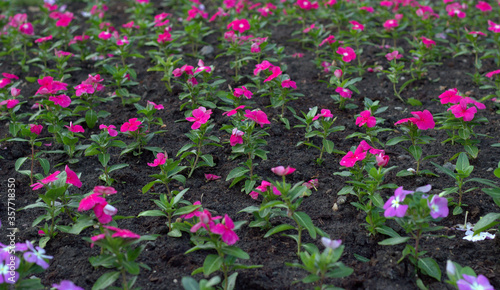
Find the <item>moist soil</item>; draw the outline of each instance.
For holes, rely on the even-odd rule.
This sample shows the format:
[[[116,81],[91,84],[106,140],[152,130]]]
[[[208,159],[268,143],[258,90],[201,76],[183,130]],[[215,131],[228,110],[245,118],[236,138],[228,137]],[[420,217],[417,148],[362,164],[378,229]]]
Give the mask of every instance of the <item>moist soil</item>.
[[[309,214],[315,224],[335,239],[341,239],[346,248],[340,260],[355,271],[349,277],[328,281],[337,286],[349,289],[416,289],[414,268],[406,259],[398,264],[404,245],[384,246],[378,244],[385,236],[369,236],[363,226],[366,216],[350,204],[357,198],[349,195],[343,202],[336,193],[346,184],[347,178],[332,174],[341,170],[339,163],[342,155],[327,154],[321,167],[314,162],[320,153],[316,149],[296,146],[304,137],[304,129],[292,127],[300,123],[287,112],[292,128],[288,131],[278,119],[279,109],[267,108],[270,103],[267,97],[254,96],[255,107],[263,109],[271,120],[264,149],[269,151],[267,160],[259,160],[255,173],[265,180],[277,180],[270,168],[281,165],[294,167],[298,170],[286,178],[293,183],[318,178],[320,187],[300,205],[301,210]],[[427,109],[434,114],[443,112],[445,108],[436,100],[445,89],[456,88],[478,99],[490,92],[478,88],[466,73],[473,73],[473,56],[443,57],[441,66],[430,67],[427,77],[411,84],[403,93],[404,98],[415,98],[422,102],[422,107],[410,107],[394,97],[392,85],[386,77],[370,73],[365,74],[350,102],[357,105],[359,109],[339,110],[331,97],[335,89],[326,85],[327,77],[314,65],[314,53],[288,40],[295,27],[289,25],[274,27],[270,42],[286,47],[285,54],[304,53],[304,58],[285,57],[280,65],[288,65],[286,72],[297,83],[298,91],[305,95],[288,104],[298,112],[314,107],[329,109],[337,119],[335,124],[345,126],[345,130],[329,136],[338,150],[347,151],[361,140],[345,136],[360,130],[355,124],[355,115],[362,110],[365,96],[389,108],[378,117],[386,119],[382,126],[393,130],[379,136],[382,143],[401,134],[393,123],[411,116],[410,112]],[[192,245],[186,232],[179,238],[168,237],[164,217],[137,217],[118,221],[118,226],[140,234],[158,234],[156,241],[148,242],[138,260],[148,265],[152,271],[142,269],[135,286],[145,289],[182,289],[181,279],[203,264],[204,258],[210,252],[202,251],[184,254]],[[261,204],[240,191],[240,185],[231,188],[225,178],[243,159],[230,160],[229,134],[218,129],[229,120],[220,109],[214,109],[211,118],[216,125],[214,134],[221,139],[223,147],[206,148],[205,153],[213,154],[216,167],[197,169],[184,185],[174,183],[173,189],[190,188],[184,198],[192,202],[200,200],[205,208],[217,215],[227,214],[235,221],[252,221],[252,215],[238,212],[248,206]],[[243,263],[262,265],[262,268],[239,271],[235,289],[311,289],[311,284],[293,283],[307,276],[306,272],[296,268],[287,267],[285,263],[298,262],[295,241],[277,234],[264,239],[265,231],[245,225],[237,232],[240,239],[236,244],[252,257]],[[471,242],[463,239],[464,233],[453,228],[464,223],[464,215],[450,215],[438,223],[445,228],[438,233],[456,238],[429,238],[422,241],[422,249],[438,262],[444,277],[446,261],[451,260],[473,268],[475,272],[486,276],[494,287],[500,288],[500,239]],[[160,73],[146,71],[153,64],[143,49],[144,59],[132,60],[139,85],[129,90],[142,97],[141,104],[149,100],[166,107],[156,113],[166,125],[166,132],[154,137],[148,145],[163,148],[171,158],[190,140],[184,135],[190,130],[191,123],[184,121],[184,112],[179,109],[182,103],[178,97],[183,88],[175,84],[172,94],[165,90]],[[88,228],[78,236],[60,233],[48,243],[45,249],[53,258],[48,269],[37,275],[47,287],[66,279],[88,290],[107,269],[91,267],[88,258],[99,254],[99,247],[92,247],[81,238],[90,236],[92,229]],[[128,163],[128,167],[112,173],[118,193],[107,198],[123,216],[136,216],[142,211],[156,209],[155,195],[141,193],[141,188],[153,179],[148,176],[158,171],[146,165],[156,157],[147,150],[141,156],[121,155],[117,151],[112,153],[111,164]],[[493,172],[500,159],[497,148],[490,146],[499,142],[500,119],[493,102],[487,102],[487,109],[478,112],[479,116],[486,117],[490,122],[475,128],[480,141],[478,158],[471,160],[474,170],[471,177],[495,179]],[[31,155],[27,143],[3,142],[0,147],[2,200],[6,200],[7,178],[15,178],[17,209],[37,201],[37,194],[31,190],[29,178],[14,171],[14,163],[18,158]],[[417,166],[401,145],[384,148],[391,159],[389,165],[399,166],[387,175],[385,182],[411,189],[428,184],[433,185],[432,193],[440,193],[443,189],[454,185],[454,181],[447,176],[396,177],[396,171]],[[480,190],[481,184],[472,184],[480,188],[463,195],[469,222],[475,223],[487,213],[500,211],[491,198]],[[447,137],[446,132],[432,129],[424,132],[437,140],[422,147],[425,155],[440,155],[432,161],[442,165],[464,148],[460,145],[441,144]],[[72,192],[83,194],[104,183],[98,180],[100,164],[95,155],[70,166],[76,173],[81,172],[82,189],[72,188]],[[230,58],[214,58],[220,51],[217,47],[219,35],[214,34],[203,40],[216,49],[215,53],[204,57],[205,65],[214,65],[215,73],[234,88],[245,84],[247,80],[233,81],[234,72],[229,65]],[[31,209],[17,212],[16,222],[20,232],[16,235],[19,242],[39,240],[38,228],[30,225],[43,211]],[[122,106],[118,98],[99,109],[112,113],[103,123],[119,125],[138,115],[133,105]],[[92,63],[86,63],[65,82],[74,87],[86,79],[88,74],[99,73]],[[385,52],[377,47],[366,47],[363,54],[369,66],[377,62],[386,67]],[[29,76],[38,76],[41,72],[35,68],[26,74],[7,60],[0,70],[18,75],[22,79]],[[112,21],[117,27],[126,22],[121,15],[124,6],[112,1],[109,6]],[[424,283],[432,289],[452,288],[447,284],[421,274]],[[33,96],[39,84],[24,81],[21,87],[23,96]],[[72,4],[67,8],[83,23],[80,13],[84,7],[80,4]],[[499,69],[491,60],[485,60],[481,73]],[[65,160],[61,156],[46,154],[53,166]],[[204,173],[220,175],[222,179],[207,182]],[[8,126],[4,122],[0,128],[0,137],[8,136]],[[422,168],[437,172],[429,161],[424,161]],[[194,65],[198,61],[186,55],[184,63]],[[381,194],[386,201],[394,192],[386,189]],[[399,234],[405,234],[396,223],[388,222]],[[255,63],[249,63],[242,73],[251,73]],[[85,136],[97,133],[98,129],[86,129]],[[6,211],[0,211],[0,220],[7,221]],[[306,234],[305,241],[321,245]],[[29,108],[35,101],[32,97],[23,108]],[[4,244],[7,233],[4,226],[1,230]],[[109,93],[115,89],[109,85],[104,93]],[[365,257],[367,261],[359,261],[354,255]],[[159,13],[166,10],[155,4]],[[201,273],[193,277],[198,280],[203,278]],[[109,75],[102,74],[103,79],[112,79]],[[124,143],[132,140],[121,136]],[[275,219],[272,225],[278,225],[280,221]],[[50,170],[63,170],[59,167]]]

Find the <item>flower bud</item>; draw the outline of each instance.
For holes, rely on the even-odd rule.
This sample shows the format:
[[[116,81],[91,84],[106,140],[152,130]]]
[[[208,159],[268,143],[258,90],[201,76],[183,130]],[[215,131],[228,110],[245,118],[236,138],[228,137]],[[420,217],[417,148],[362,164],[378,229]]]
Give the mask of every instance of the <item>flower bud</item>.
[[[342,77],[343,73],[344,72],[340,69],[338,69],[334,71],[334,76],[339,79]]]
[[[383,167],[387,165],[390,159],[390,157],[386,155],[384,155],[384,152],[380,152],[377,156],[376,154],[376,162],[379,167]]]
[[[117,209],[111,205],[110,204],[106,204],[106,205],[103,209],[103,211],[106,215],[113,216],[117,213]]]

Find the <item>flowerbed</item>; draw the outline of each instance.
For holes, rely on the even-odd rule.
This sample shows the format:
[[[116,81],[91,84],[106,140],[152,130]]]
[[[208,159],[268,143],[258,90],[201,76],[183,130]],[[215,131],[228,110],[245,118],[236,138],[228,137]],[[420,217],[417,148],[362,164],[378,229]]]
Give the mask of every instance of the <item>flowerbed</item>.
[[[497,99],[500,95],[500,7],[497,3],[444,1],[429,4],[412,1],[275,1],[271,3],[240,1],[206,2],[188,1],[120,1],[81,3],[50,2],[17,8],[10,2],[0,2],[2,13],[0,101],[1,119],[2,197],[5,211],[0,212],[2,239],[0,288],[37,289],[52,287],[59,289],[136,289],[300,289],[342,287],[347,289],[477,287],[500,287],[498,228],[500,206]]]

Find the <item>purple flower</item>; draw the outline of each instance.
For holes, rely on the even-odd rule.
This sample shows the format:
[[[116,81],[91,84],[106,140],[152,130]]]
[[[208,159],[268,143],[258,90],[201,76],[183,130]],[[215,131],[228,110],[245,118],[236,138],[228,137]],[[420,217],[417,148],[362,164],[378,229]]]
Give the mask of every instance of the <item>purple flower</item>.
[[[476,277],[463,274],[463,279],[458,280],[457,282],[457,286],[459,290],[474,290],[478,289],[485,290],[494,290],[493,286],[491,286],[491,285],[486,277],[482,275],[479,275],[476,279]]]
[[[322,244],[327,248],[329,248],[333,250],[337,248],[342,244],[342,240],[332,240],[325,237],[322,237],[321,240]]]
[[[62,280],[64,281],[61,281],[60,285],[54,284],[53,283],[52,287],[59,290],[84,290],[84,289],[80,287],[75,285],[72,281],[66,280]]]
[[[17,256],[11,255],[10,255],[8,259],[2,260],[0,260],[0,284],[6,283],[11,284],[12,284],[16,283],[19,278],[19,273],[12,270],[18,269],[20,264],[20,260]],[[11,274],[14,273],[14,275]]]
[[[404,190],[402,186],[395,190],[395,194],[385,203],[383,209],[385,210],[384,215],[386,217],[404,217],[405,214],[408,208],[408,205],[403,205],[401,204],[404,200],[407,194],[410,194],[414,192],[410,191]]]
[[[434,195],[430,201],[430,203],[428,200],[428,206],[431,210],[430,214],[432,218],[436,219],[440,217],[447,217],[449,212],[448,206],[448,202],[446,198],[442,198],[436,195]]]
[[[26,261],[30,263],[35,263],[40,266],[44,269],[48,269],[49,265],[44,259],[51,259],[54,257],[45,255],[45,250],[42,248],[37,246],[36,249],[30,241],[26,241],[27,248],[32,251],[30,252],[25,252],[23,256]]]

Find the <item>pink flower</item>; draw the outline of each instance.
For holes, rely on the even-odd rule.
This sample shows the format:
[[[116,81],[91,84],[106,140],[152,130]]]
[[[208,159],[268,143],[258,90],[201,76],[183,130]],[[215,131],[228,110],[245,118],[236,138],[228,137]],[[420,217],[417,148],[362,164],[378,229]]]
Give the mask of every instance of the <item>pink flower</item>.
[[[165,153],[157,153],[156,158],[153,163],[147,163],[148,166],[153,167],[157,167],[157,166],[165,164],[168,157]]]
[[[340,69],[336,69],[334,72],[334,76],[339,79],[342,77],[343,73],[344,72]]]
[[[484,36],[486,36],[486,34],[480,31],[471,31],[467,34],[472,35],[477,38],[479,35]]]
[[[477,108],[473,106],[472,106],[468,108],[467,105],[469,103],[467,99],[463,98],[459,103],[449,108],[448,111],[451,111],[456,118],[463,118],[463,121],[467,121],[465,122],[471,121],[474,117],[475,113],[477,112]]]
[[[401,58],[403,56],[396,50],[394,50],[394,51],[385,55],[385,56],[387,59],[387,60],[391,61],[395,59],[396,59],[396,60]]]
[[[221,178],[221,176],[219,176],[212,174],[205,174],[205,177],[207,181],[211,181],[216,180]]]
[[[353,93],[352,91],[346,88],[341,87],[337,87],[335,91],[342,97],[345,98],[351,98]]]
[[[129,44],[128,36],[125,35],[123,38],[124,39],[117,39],[116,44],[119,46],[126,45],[124,44]]]
[[[11,94],[13,98],[14,96],[14,98],[20,95],[21,90],[14,87],[11,87]]]
[[[339,47],[336,52],[338,54],[342,55],[342,60],[345,62],[349,62],[355,59],[356,59],[356,54],[352,48],[351,47],[347,47],[343,48],[344,47]]]
[[[453,3],[446,6],[446,10],[449,16],[452,17],[456,16],[458,18],[462,19],[466,17],[466,13],[461,10],[464,9],[462,5],[458,3]]]
[[[241,131],[236,128],[233,128],[232,133],[230,139],[230,144],[231,146],[235,146],[237,144],[243,144],[243,139],[242,137],[245,133]]]
[[[163,108],[165,107],[161,104],[157,104],[153,102],[148,100],[147,103],[147,105],[151,105],[154,109],[159,110],[165,109]]]
[[[7,108],[10,109],[14,108],[19,102],[19,100],[15,99],[6,99],[8,100],[4,100],[0,102],[0,106],[6,105]]]
[[[99,195],[104,195],[102,196],[110,195],[118,193],[117,192],[113,187],[99,186],[95,186],[93,190],[93,192]]]
[[[40,134],[43,128],[43,126],[41,125],[29,124],[30,130],[30,132],[35,134],[38,135]]]
[[[437,44],[436,43],[436,42],[428,38],[422,36],[422,37],[419,38],[423,41],[422,42],[426,47],[426,48],[430,49]]]
[[[307,33],[312,30],[315,29],[315,24],[311,24],[310,26],[305,28],[303,31],[303,33]]]
[[[108,31],[103,31],[99,33],[98,38],[102,39],[103,40],[107,40],[111,38],[112,36],[112,34]]]
[[[276,66],[275,66],[270,69],[272,73],[269,77],[264,80],[264,82],[270,81],[279,76],[282,72],[280,67]]]
[[[384,215],[386,218],[389,217],[404,217],[406,212],[408,208],[408,205],[403,205],[401,204],[404,200],[407,194],[403,189],[403,187],[399,187],[395,192],[395,196],[394,194],[384,205],[383,209],[385,210]]]
[[[387,7],[391,7],[393,4],[393,2],[389,1],[381,1],[380,4],[380,6]]]
[[[65,170],[67,176],[66,181],[67,184],[71,184],[79,188],[81,188],[82,184],[76,173],[69,168],[68,165],[66,165]]]
[[[86,211],[94,208],[96,204],[106,203],[106,201],[101,195],[97,193],[93,193],[88,196],[83,198],[80,202],[78,209],[78,211]]]
[[[120,130],[122,132],[126,132],[131,131],[133,132],[137,130],[142,123],[141,121],[138,121],[138,118],[131,118],[133,119],[129,119],[129,121],[124,123],[121,127]]]
[[[375,155],[377,166],[382,167],[386,166],[388,163],[390,159],[391,158],[387,155],[385,155],[385,151],[384,153],[383,151],[376,155]]]
[[[309,189],[317,189],[317,188],[319,184],[319,183],[318,179],[312,179],[307,182],[303,182],[305,183],[301,184]]]
[[[163,43],[172,41],[172,39],[171,35],[168,31],[164,31],[164,33],[158,35],[157,42],[159,43]]]
[[[488,12],[492,10],[492,6],[488,3],[483,1],[479,1],[477,5],[475,7],[481,11],[482,12]]]
[[[103,129],[108,131],[108,134],[112,137],[113,137],[117,136],[118,132],[115,129],[117,128],[113,125],[111,125],[107,126],[103,124],[102,123],[99,127],[99,129],[103,130]]]
[[[263,127],[264,124],[270,124],[270,123],[267,116],[264,111],[258,110],[249,111],[251,110],[245,110],[245,115],[243,116],[253,121]]]
[[[367,154],[367,152],[360,143],[354,152],[350,151],[341,159],[340,164],[342,166],[349,167],[353,167],[357,161],[360,161],[365,159]]]
[[[192,111],[192,117],[188,117],[185,119],[193,123],[191,129],[195,130],[199,128],[200,128],[201,125],[206,123],[210,117],[211,113],[212,115],[212,110],[208,110],[204,107],[199,107],[199,108]]]
[[[62,94],[61,95],[55,96],[51,96],[49,97],[49,101],[53,101],[55,105],[59,105],[64,108],[68,107],[71,103],[71,99],[69,96]]]
[[[214,220],[220,219],[222,217],[220,216],[212,217],[211,213],[207,210],[205,209],[202,211],[197,211],[195,212],[195,216],[199,217],[199,222],[192,226],[190,230],[190,232],[194,233],[197,232],[202,226],[206,230],[210,232],[210,228],[211,228],[215,225]]]
[[[375,126],[376,124],[376,118],[371,115],[371,111],[370,110],[366,110],[361,112],[359,117],[356,119],[355,124],[361,127],[366,124],[368,128],[371,128]]]
[[[46,184],[48,184],[57,180],[58,180],[57,176],[60,172],[61,171],[57,171],[43,179],[38,182],[31,185],[30,186],[33,190],[37,190],[41,188]]]
[[[372,7],[367,6],[363,6],[358,9],[366,11],[369,13],[374,13],[374,8]]]
[[[196,212],[199,212],[199,209],[196,209],[191,212],[186,214],[180,215],[180,218],[185,219],[190,219],[194,217]],[[199,201],[197,201],[192,204],[194,205],[201,205],[201,202]]]
[[[19,26],[19,31],[24,34],[27,35],[34,35],[34,31],[33,26],[30,22],[28,22]]]
[[[205,66],[204,62],[200,59],[199,61],[198,59],[198,66],[195,71],[195,73],[197,73],[205,71],[208,73],[210,73],[212,71],[212,67],[208,66]]]
[[[232,29],[239,32],[240,34],[250,29],[250,25],[247,19],[243,19],[239,20],[237,19],[228,24],[227,29]]]
[[[188,17],[185,19],[188,21],[190,21],[195,18],[199,15],[203,18],[205,19],[208,18],[208,13],[202,10],[195,6],[191,6],[191,8],[188,12]]]
[[[140,237],[140,235],[134,233],[129,230],[125,229],[120,229],[115,227],[109,226],[104,226],[104,227],[113,231],[115,231],[115,232],[112,236],[113,238],[117,237],[135,239],[139,239]],[[141,2],[144,3],[149,3],[147,2]]]
[[[80,125],[73,125],[71,121],[69,126],[65,126],[70,132],[77,133],[84,133],[84,130],[82,126]]]
[[[448,204],[448,200],[445,198],[440,197],[436,195],[434,195],[431,200],[427,202],[428,206],[431,211],[430,214],[432,218],[436,219],[440,217],[447,217],[449,213]]]
[[[179,77],[183,75],[185,73],[188,75],[194,75],[193,71],[194,67],[189,65],[185,65],[180,68],[177,68],[172,72],[174,77]]]
[[[304,57],[304,54],[302,53],[295,53],[291,56],[294,58],[300,58]]]
[[[244,86],[240,87],[242,88],[235,88],[234,92],[234,96],[238,98],[242,95],[244,95],[247,99],[251,99],[253,93]]]
[[[323,66],[323,71],[326,72],[330,72],[331,70],[331,68],[329,68],[333,65],[332,64],[325,61],[324,60],[321,64],[322,68]]]
[[[228,245],[232,245],[236,243],[239,239],[239,238],[233,230],[234,228],[234,224],[230,217],[226,214],[224,217],[223,222],[216,225],[211,229],[212,233],[218,234],[221,235],[223,241]]]
[[[254,75],[257,76],[260,72],[261,71],[265,70],[272,66],[270,62],[265,60],[261,63],[256,65],[256,68],[254,70]]]
[[[391,30],[396,27],[398,27],[399,24],[397,20],[395,19],[391,19],[384,22],[383,27],[387,30]]]
[[[42,43],[47,41],[52,40],[53,36],[51,35],[48,36],[36,39],[35,42],[36,43]]]
[[[320,118],[320,117],[327,118],[332,118],[333,116],[333,115],[330,110],[326,109],[321,109],[321,113],[313,117],[313,120],[316,120]]]
[[[363,31],[365,27],[364,25],[356,21],[349,21],[349,23],[353,25],[351,29],[354,30],[358,30]]]
[[[323,40],[322,41],[319,45],[320,47],[326,43],[331,44],[335,43],[336,42],[335,37],[336,36],[330,35],[328,37]]]
[[[341,246],[342,242],[342,240],[332,240],[328,238],[324,237],[322,237],[321,240],[322,244],[326,247],[324,248],[329,248],[333,250],[334,250]]]
[[[7,73],[2,73],[2,75],[6,78],[10,79],[11,80],[18,80],[19,78],[19,77],[13,74]]]
[[[410,122],[414,124],[421,130],[433,129],[435,127],[435,123],[432,114],[427,110],[423,110],[425,111],[419,111],[411,112],[411,114],[415,117],[411,118],[402,119],[396,122],[395,125],[396,125],[403,123]]]
[[[68,56],[72,56],[73,54],[69,52],[62,51],[60,50],[54,49],[54,53],[56,57],[60,58]]]
[[[308,0],[297,0],[296,5],[297,5],[302,9],[306,10],[317,9],[319,8],[319,4],[316,2],[312,3]]]
[[[281,86],[284,88],[292,88],[297,89],[297,86],[295,81],[291,81],[290,79],[286,79],[281,82]]]
[[[276,166],[278,167],[271,168],[271,171],[277,175],[279,176],[283,176],[288,175],[292,173],[297,169],[293,168],[289,167],[291,166],[287,166],[286,168],[283,166]]]
[[[11,83],[11,79],[7,78],[2,78],[4,79],[0,79],[0,89],[5,87],[9,84]]]
[[[496,70],[494,71],[488,72],[485,76],[489,78],[491,78],[496,75],[499,74],[500,74],[500,70]]]
[[[454,104],[458,103],[462,98],[462,96],[458,95],[458,91],[457,88],[453,88],[446,91],[439,96],[441,104],[453,103]]]
[[[500,33],[500,24],[497,24],[490,20],[488,20],[488,26],[489,24],[488,30],[489,30],[495,33]]]
[[[67,90],[67,84],[59,81],[54,81],[52,77],[48,76],[38,80],[39,85],[42,86],[36,91],[35,95],[39,94],[44,95],[56,94],[59,91],[63,90]]]
[[[242,105],[234,109],[223,113],[222,115],[232,116],[233,115],[237,114],[237,110],[242,109],[246,106]]]

